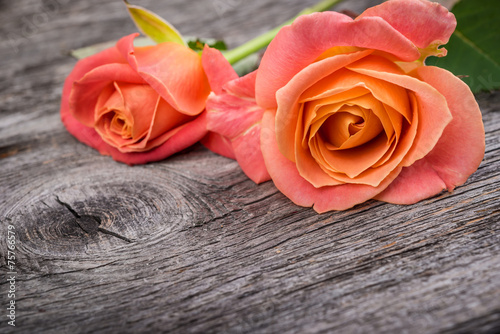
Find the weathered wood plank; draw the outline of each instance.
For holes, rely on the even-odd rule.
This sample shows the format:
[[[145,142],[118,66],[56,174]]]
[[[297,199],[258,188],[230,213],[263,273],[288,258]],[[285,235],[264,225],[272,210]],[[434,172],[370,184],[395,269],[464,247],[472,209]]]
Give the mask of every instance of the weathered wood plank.
[[[387,332],[391,333],[490,332],[500,331],[500,92],[478,94],[486,131],[486,157],[478,170],[463,187],[410,206],[399,206],[370,201],[347,211],[317,215],[312,209],[297,207],[277,191],[271,182],[256,187],[239,169],[237,163],[214,154],[197,145],[165,161],[132,168],[102,156],[70,137],[58,119],[61,85],[75,62],[67,54],[69,49],[112,40],[134,31],[121,2],[96,0],[82,2],[25,0],[0,3],[1,34],[8,37],[0,42],[0,200],[1,308],[6,297],[6,227],[13,224],[17,232],[16,328],[7,327],[5,314],[1,314],[1,332],[52,333],[83,332],[127,332],[230,333]],[[136,1],[172,21],[186,36],[201,33],[209,37],[225,37],[234,46],[282,22],[313,1],[264,1],[246,2],[238,0],[193,1],[174,0],[166,2]],[[374,1],[345,2],[342,6],[358,12]],[[29,23],[39,23],[30,33]],[[46,13],[48,19],[45,23],[39,13]]]

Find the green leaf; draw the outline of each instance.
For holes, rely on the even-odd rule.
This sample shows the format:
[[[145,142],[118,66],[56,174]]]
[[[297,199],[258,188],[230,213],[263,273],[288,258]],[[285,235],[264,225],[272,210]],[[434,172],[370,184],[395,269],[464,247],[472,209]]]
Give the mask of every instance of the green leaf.
[[[430,57],[425,61],[426,65],[433,65],[444,68],[461,77],[475,93],[484,90],[500,89],[500,6],[497,0],[461,0],[453,7],[452,11],[455,15],[457,20],[457,28],[451,37],[449,42],[445,47],[448,51],[448,55],[442,58]]]
[[[113,46],[116,44],[116,41],[106,42],[100,43],[70,51],[71,56],[77,59],[82,59],[95,54]],[[138,47],[155,45],[155,43],[150,39],[146,37],[138,37],[134,39],[134,46]]]
[[[161,17],[150,11],[142,7],[129,4],[126,0],[124,1],[133,20],[139,30],[147,36],[157,43],[168,42],[174,42],[182,45],[186,45],[181,35],[174,27]]]
[[[212,48],[214,48],[221,51],[227,50],[227,46],[224,41],[220,40],[210,39],[198,39],[200,38],[193,39],[189,38],[191,39],[187,39],[187,45],[193,50],[198,52],[203,50],[204,46],[207,45]]]

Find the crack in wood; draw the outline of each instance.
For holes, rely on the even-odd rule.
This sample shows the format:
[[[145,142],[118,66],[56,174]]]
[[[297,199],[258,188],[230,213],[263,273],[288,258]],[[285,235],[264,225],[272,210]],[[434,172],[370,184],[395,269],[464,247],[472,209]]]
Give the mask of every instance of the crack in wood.
[[[92,235],[98,232],[115,237],[121,240],[125,241],[129,243],[133,243],[133,240],[114,232],[98,226],[101,225],[101,220],[99,217],[91,215],[84,215],[82,216],[72,208],[70,204],[63,202],[56,194],[55,198],[56,202],[63,206],[75,217],[75,221],[79,228],[83,230],[86,233]]]
[[[79,214],[67,203],[60,200],[58,196],[56,194],[55,199],[60,205],[61,205],[67,208],[72,214],[76,219],[81,218]]]
[[[106,229],[99,227],[98,226],[98,231],[104,234],[110,235],[114,237],[118,238],[125,241],[129,243],[133,243],[135,241],[133,240],[128,238],[118,234],[118,233],[110,231]]]

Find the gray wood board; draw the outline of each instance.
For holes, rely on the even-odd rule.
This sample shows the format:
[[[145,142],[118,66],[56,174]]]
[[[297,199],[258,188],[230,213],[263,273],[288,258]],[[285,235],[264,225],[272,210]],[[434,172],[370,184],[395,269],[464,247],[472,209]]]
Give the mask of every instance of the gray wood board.
[[[374,333],[434,333],[491,332],[500,331],[500,142],[500,92],[477,94],[486,130],[486,156],[478,170],[464,186],[408,207],[370,201],[347,211],[317,215],[312,209],[295,206],[269,182],[258,186],[246,178],[234,161],[215,155],[198,144],[162,162],[132,167],[115,162],[69,136],[59,119],[59,102],[63,81],[76,62],[67,54],[69,50],[115,39],[135,31],[121,1],[88,0],[0,1],[0,78],[0,193],[1,333],[127,333],[160,331],[182,333],[308,333],[317,332]],[[233,0],[187,1],[138,1],[134,2],[156,11],[176,25],[183,34],[225,39],[233,47],[282,22],[316,1],[251,1]],[[7,325],[6,238],[8,224],[15,225],[17,236],[16,328]],[[376,1],[350,1],[339,6],[359,12]]]

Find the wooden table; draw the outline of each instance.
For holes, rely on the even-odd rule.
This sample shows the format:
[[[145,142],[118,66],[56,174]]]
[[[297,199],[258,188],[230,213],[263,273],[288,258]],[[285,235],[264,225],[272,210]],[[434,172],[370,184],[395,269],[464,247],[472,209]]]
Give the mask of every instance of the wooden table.
[[[464,186],[408,207],[370,201],[347,211],[317,215],[312,209],[295,206],[269,182],[257,186],[241,172],[236,162],[214,154],[199,144],[164,161],[133,167],[118,163],[77,141],[66,131],[59,118],[59,104],[63,82],[75,63],[67,51],[101,42],[111,41],[135,31],[122,2],[114,0],[71,1],[67,0],[0,1],[1,36],[0,45],[0,171],[1,333],[136,333],[140,332],[211,333],[455,333],[500,331],[500,92],[477,94],[486,130],[486,153],[483,163]],[[288,19],[315,0],[300,1],[186,0],[154,1],[135,0],[173,22],[183,34],[226,39],[232,47]],[[15,226],[16,239],[15,284],[16,328],[7,324],[8,305],[7,225]],[[379,1],[350,1],[338,7],[358,12]]]

